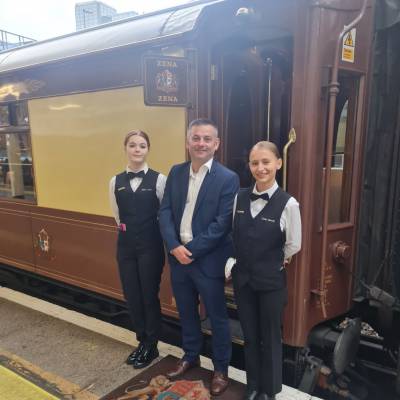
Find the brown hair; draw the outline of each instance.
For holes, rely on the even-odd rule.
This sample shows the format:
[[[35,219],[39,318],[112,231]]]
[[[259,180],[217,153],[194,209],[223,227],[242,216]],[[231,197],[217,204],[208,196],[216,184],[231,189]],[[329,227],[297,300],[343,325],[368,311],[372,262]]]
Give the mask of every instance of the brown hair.
[[[270,151],[279,159],[281,158],[278,147],[272,142],[268,141],[259,141],[251,148],[250,153],[254,150],[254,149],[259,148],[265,149]]]
[[[125,148],[129,140],[132,136],[139,136],[143,138],[146,142],[149,149],[150,149],[150,140],[148,135],[144,131],[138,130],[134,130],[127,133],[124,139],[124,146]]]

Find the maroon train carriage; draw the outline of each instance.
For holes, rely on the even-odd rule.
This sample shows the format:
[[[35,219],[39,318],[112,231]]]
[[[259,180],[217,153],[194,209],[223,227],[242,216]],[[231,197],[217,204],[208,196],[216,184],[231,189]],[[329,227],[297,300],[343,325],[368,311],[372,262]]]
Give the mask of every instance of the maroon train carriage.
[[[355,0],[211,0],[197,2],[125,20],[0,53],[0,244],[0,280],[35,284],[42,291],[48,281],[79,291],[74,301],[97,297],[122,300],[114,257],[116,228],[110,213],[80,210],[43,201],[47,188],[36,191],[44,181],[54,182],[57,166],[48,162],[44,173],[39,137],[50,129],[58,130],[71,112],[70,124],[83,137],[89,124],[98,125],[104,111],[98,104],[100,97],[108,99],[107,117],[123,135],[121,120],[149,117],[144,122],[157,143],[166,143],[154,160],[166,174],[169,166],[185,157],[184,150],[172,159],[167,159],[176,147],[162,141],[165,127],[167,139],[184,147],[185,127],[191,119],[201,116],[212,118],[219,126],[222,143],[218,159],[239,174],[242,187],[251,184],[247,163],[248,151],[257,140],[270,140],[276,143],[284,155],[284,166],[279,181],[300,203],[303,223],[303,248],[288,267],[289,302],[285,313],[283,332],[288,364],[295,366],[295,378],[304,390],[312,391],[318,378],[333,391],[338,390],[338,379],[348,370],[358,348],[379,353],[368,365],[377,369],[382,364],[390,375],[398,373],[399,341],[399,300],[400,202],[398,95],[399,91],[399,60],[398,43],[400,7],[389,1]],[[58,109],[59,120],[35,113],[39,104],[64,98],[85,101],[86,115],[74,114],[70,107]],[[164,315],[178,318],[166,267],[162,281],[161,299]],[[227,284],[226,295],[234,329],[234,341],[241,343],[232,288]],[[99,203],[107,194],[106,181],[122,164],[115,163],[98,169],[96,175],[104,173],[104,190],[96,193]],[[64,166],[66,174],[74,163],[85,162],[70,153],[71,165]],[[364,335],[366,321],[374,328],[374,337]],[[58,142],[49,137],[47,144],[49,153]],[[163,85],[154,85],[156,74],[164,78]],[[12,190],[18,175],[20,190]],[[129,94],[123,102],[121,92]]]

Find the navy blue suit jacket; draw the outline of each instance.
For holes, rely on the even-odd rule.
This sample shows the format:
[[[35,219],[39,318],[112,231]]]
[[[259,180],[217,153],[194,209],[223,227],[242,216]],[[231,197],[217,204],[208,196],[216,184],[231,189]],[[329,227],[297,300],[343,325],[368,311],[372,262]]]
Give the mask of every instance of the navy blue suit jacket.
[[[232,242],[230,233],[232,225],[232,211],[234,198],[239,189],[239,180],[237,174],[223,166],[214,159],[210,172],[206,174],[198,195],[192,219],[193,240],[184,246],[192,253],[193,262],[188,265],[181,265],[174,256],[170,255],[171,250],[181,245],[180,238],[180,226],[187,197],[189,181],[190,161],[172,167],[168,177],[164,194],[159,213],[160,228],[169,256],[172,278],[179,279],[179,275],[185,274],[185,269],[200,268],[205,275],[211,277],[223,277],[225,263],[228,257],[232,255]]]

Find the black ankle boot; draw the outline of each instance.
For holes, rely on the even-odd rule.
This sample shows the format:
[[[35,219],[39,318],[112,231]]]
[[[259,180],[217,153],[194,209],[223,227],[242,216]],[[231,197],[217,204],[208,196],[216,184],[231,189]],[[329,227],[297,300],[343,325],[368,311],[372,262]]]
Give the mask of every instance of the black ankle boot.
[[[244,395],[244,400],[257,400],[258,392],[256,389],[250,388],[246,388],[245,397]]]
[[[265,393],[260,393],[258,397],[257,396],[256,400],[276,400],[276,396],[275,395],[273,396],[269,396]]]
[[[145,345],[144,349],[133,364],[133,368],[138,369],[144,368],[148,366],[153,360],[159,356],[159,351],[158,353],[157,345]]]
[[[143,352],[145,347],[144,343],[140,342],[137,348],[130,354],[126,360],[126,364],[131,365],[133,365],[136,361],[141,353]]]

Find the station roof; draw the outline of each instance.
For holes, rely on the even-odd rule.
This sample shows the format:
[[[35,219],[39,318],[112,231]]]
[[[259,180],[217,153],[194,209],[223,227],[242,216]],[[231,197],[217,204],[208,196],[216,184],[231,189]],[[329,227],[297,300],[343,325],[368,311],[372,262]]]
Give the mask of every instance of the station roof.
[[[0,53],[0,73],[78,56],[112,49],[120,47],[138,44],[166,37],[180,35],[194,30],[203,10],[210,5],[224,1],[222,0],[203,0],[176,7],[138,16],[88,29],[70,34],[38,42]]]

